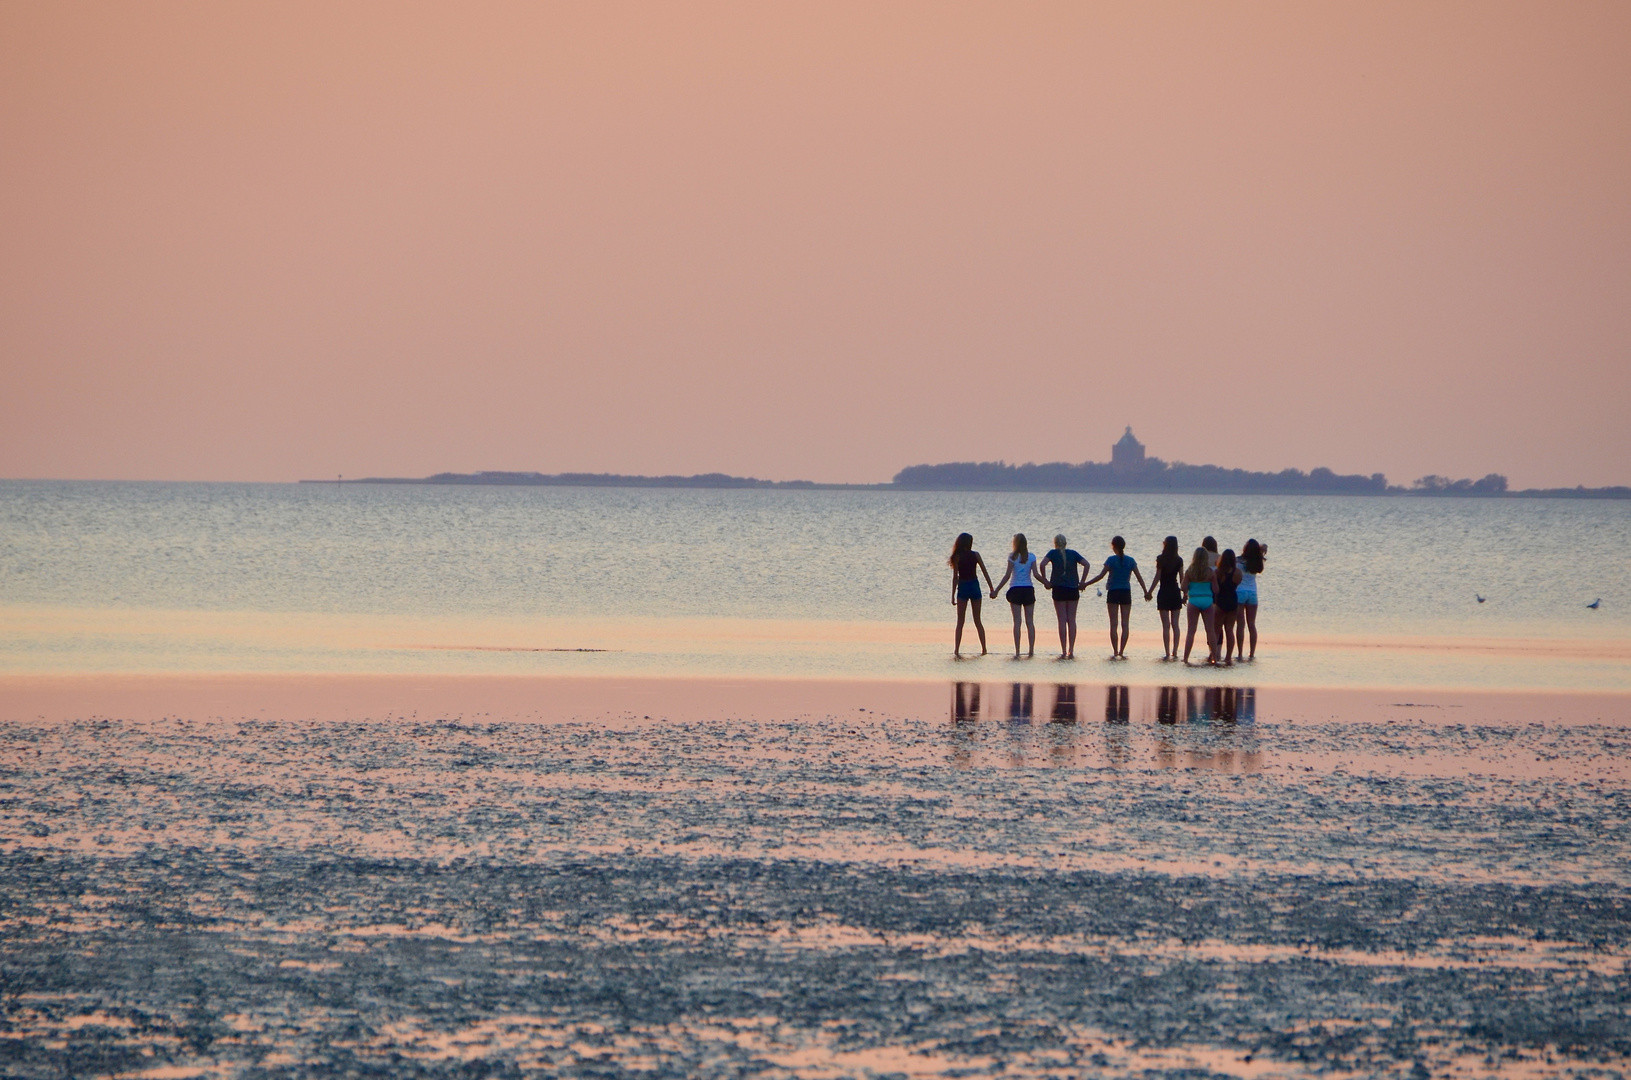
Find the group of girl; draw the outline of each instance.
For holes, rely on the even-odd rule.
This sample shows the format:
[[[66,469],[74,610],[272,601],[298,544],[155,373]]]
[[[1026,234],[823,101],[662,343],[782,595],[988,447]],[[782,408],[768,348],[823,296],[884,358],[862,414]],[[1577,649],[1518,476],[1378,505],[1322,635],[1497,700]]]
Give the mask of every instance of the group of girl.
[[[1232,548],[1219,552],[1216,540],[1208,535],[1185,564],[1175,536],[1167,536],[1155,561],[1155,583],[1147,586],[1121,535],[1110,539],[1111,553],[1097,575],[1087,579],[1092,564],[1068,545],[1065,535],[1055,535],[1053,548],[1040,561],[1029,551],[1025,534],[1015,534],[1003,578],[994,585],[970,533],[959,534],[948,562],[952,572],[953,601],[957,613],[954,653],[960,659],[965,618],[970,605],[983,656],[987,651],[980,607],[985,594],[976,575],[984,575],[991,600],[1012,580],[1005,596],[1011,606],[1016,659],[1021,656],[1022,627],[1028,634],[1028,656],[1034,656],[1036,583],[1051,592],[1057,619],[1062,659],[1073,659],[1077,633],[1076,614],[1082,590],[1103,580],[1113,660],[1126,660],[1134,579],[1148,602],[1155,598],[1161,621],[1165,661],[1179,660],[1180,613],[1189,612],[1181,660],[1189,665],[1198,626],[1205,628],[1208,665],[1232,666],[1236,659],[1254,660],[1257,643],[1258,576],[1264,572],[1267,546],[1248,539],[1238,557]]]

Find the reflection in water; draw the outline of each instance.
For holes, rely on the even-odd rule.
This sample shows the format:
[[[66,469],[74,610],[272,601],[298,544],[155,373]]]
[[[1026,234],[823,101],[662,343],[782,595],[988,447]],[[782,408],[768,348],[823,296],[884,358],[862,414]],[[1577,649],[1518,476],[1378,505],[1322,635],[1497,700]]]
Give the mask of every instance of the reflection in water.
[[[954,727],[951,745],[953,764],[968,765],[982,760],[1015,766],[1097,759],[1109,767],[1207,769],[1235,772],[1258,772],[1263,762],[1256,729],[1256,688],[1174,686],[1138,688],[1121,685],[1105,685],[1103,742],[1096,747],[1079,742],[1073,725],[1079,723],[1082,687],[1066,683],[1052,684],[1052,702],[1044,701],[1041,714],[1052,722],[1044,729],[1030,727],[1038,715],[1035,683],[1013,682],[987,688],[973,681],[954,683],[950,712]],[[993,695],[990,719],[1007,718],[1012,725],[1005,734],[981,724],[984,695]],[[1132,723],[1136,711],[1141,723]]]
[[[1108,686],[1106,690],[1105,719],[1105,754],[1110,765],[1117,767],[1129,764],[1133,756],[1131,733],[1127,726],[1130,720],[1130,688],[1125,686]]]
[[[1232,710],[1238,721],[1245,724],[1256,723],[1256,687],[1243,687],[1241,688],[1228,688],[1227,692],[1233,700]]]
[[[1208,688],[1189,688],[1187,693],[1186,720],[1191,723],[1215,722],[1224,724],[1253,723],[1256,718],[1256,703],[1255,688],[1212,687]]]
[[[1077,712],[1076,687],[1072,684],[1056,684],[1054,702],[1051,717],[1054,722],[1070,724],[1076,723],[1078,716]]]
[[[977,720],[980,712],[981,683],[957,682],[955,688],[953,719],[958,722]]]
[[[1016,682],[1011,685],[1009,712],[1009,720],[1028,723],[1032,720],[1034,699],[1034,684]]]
[[[1105,722],[1127,724],[1130,719],[1130,688],[1126,686],[1108,686],[1105,710]]]

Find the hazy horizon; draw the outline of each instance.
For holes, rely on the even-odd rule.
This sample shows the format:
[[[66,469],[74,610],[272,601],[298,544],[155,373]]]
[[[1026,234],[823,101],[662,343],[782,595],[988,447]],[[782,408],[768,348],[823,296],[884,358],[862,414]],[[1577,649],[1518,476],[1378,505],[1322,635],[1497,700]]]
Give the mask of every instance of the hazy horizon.
[[[353,474],[339,473],[329,476],[305,476],[276,480],[248,480],[228,477],[214,478],[207,482],[236,483],[266,483],[329,482],[339,478],[347,480],[420,480],[439,475],[473,475],[485,473],[502,473],[552,475],[598,475],[624,477],[647,477],[725,475],[733,478],[772,481],[806,481],[820,485],[843,484],[889,484],[900,471],[915,465],[956,464],[972,462],[976,459],[964,459],[960,462],[907,462],[879,481],[853,481],[831,480],[816,476],[768,477],[707,468],[681,473],[671,472],[623,473],[594,468],[551,470],[522,467],[487,467],[461,470],[437,469],[421,474]],[[35,477],[0,477],[4,480],[47,482],[81,480],[101,482],[201,482],[157,477]],[[1147,455],[1168,465],[1213,466],[1229,469],[1243,468],[1226,461],[1204,461],[1186,462],[1165,458],[1146,444]],[[1037,462],[1001,461],[1010,465],[1065,464],[1109,464],[1111,454],[1106,453],[1096,458],[1091,456],[1077,461]],[[1419,477],[1400,477],[1387,475],[1389,487],[1410,487]],[[1307,473],[1324,466],[1316,463],[1286,466]],[[1551,488],[1606,487],[1617,486],[1565,484],[1546,485]],[[1452,476],[1448,480],[1481,479],[1487,472],[1473,472],[1464,477]],[[1358,469],[1348,475],[1371,476],[1376,470]],[[1522,486],[1509,483],[1509,490],[1522,490]]]
[[[1506,475],[1514,488],[1631,484],[1631,97],[1631,8],[1623,4],[1106,5],[752,5],[100,4],[0,5],[0,476],[249,481],[517,470],[881,482],[912,463],[1101,460],[1128,423],[1158,457],[1264,471],[1319,468],[1390,477]]]

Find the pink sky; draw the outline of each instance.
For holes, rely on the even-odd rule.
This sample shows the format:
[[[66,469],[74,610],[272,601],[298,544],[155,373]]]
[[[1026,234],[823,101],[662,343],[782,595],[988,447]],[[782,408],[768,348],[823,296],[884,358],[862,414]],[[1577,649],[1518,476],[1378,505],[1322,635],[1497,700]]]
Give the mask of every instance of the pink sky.
[[[837,481],[882,481],[906,464],[951,460],[1102,460],[1126,423],[1161,457],[1251,467],[1509,476],[1518,486],[1631,482],[1631,3],[863,4],[85,4],[0,3],[0,476],[266,480],[497,469],[731,473]]]

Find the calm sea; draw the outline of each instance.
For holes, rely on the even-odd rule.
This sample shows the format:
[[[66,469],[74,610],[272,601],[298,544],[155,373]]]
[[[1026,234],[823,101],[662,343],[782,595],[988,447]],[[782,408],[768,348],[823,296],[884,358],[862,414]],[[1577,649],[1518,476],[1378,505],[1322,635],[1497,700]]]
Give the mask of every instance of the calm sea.
[[[1024,531],[1040,551],[1058,531],[1097,565],[1117,532],[1146,570],[1168,532],[1189,551],[1205,533],[1236,549],[1250,536],[1269,544],[1256,664],[1229,672],[1186,672],[1162,663],[1154,605],[1136,602],[1130,662],[1109,663],[1102,604],[1089,596],[1081,606],[1081,646],[1067,676],[1081,681],[1631,689],[1631,581],[1621,570],[1631,538],[1631,503],[1607,501],[895,492],[114,483],[0,481],[0,672],[223,671],[769,675],[1056,680],[1068,667],[1048,658],[1014,665],[1007,604],[985,604],[993,657],[957,665],[950,657],[951,617],[945,560],[955,533],[966,529],[998,573],[1012,532]],[[1039,654],[1057,647],[1050,603],[1038,604]]]

